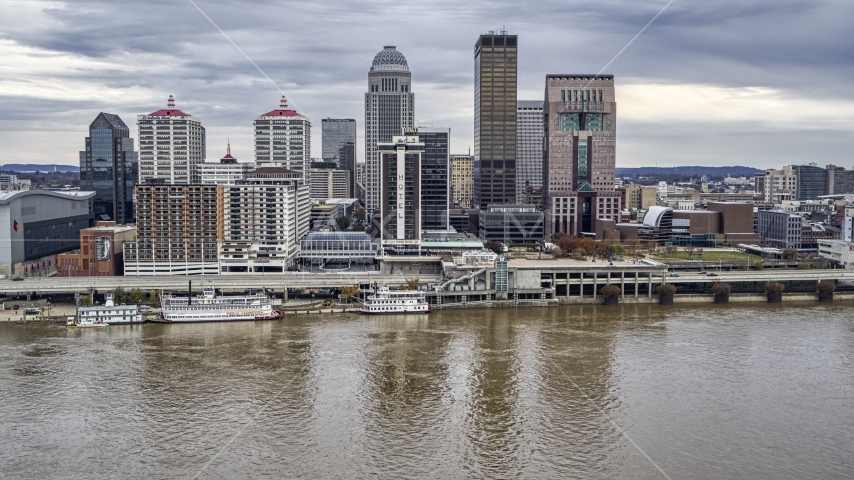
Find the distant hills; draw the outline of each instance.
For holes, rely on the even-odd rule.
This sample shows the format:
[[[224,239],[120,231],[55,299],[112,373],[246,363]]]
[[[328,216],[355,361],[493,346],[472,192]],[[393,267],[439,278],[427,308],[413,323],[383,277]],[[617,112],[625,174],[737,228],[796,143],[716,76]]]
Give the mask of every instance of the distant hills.
[[[699,166],[680,166],[676,167],[658,167],[616,168],[616,176],[621,178],[624,177],[635,177],[639,176],[652,177],[674,176],[697,177],[704,175],[708,175],[711,177],[739,177],[744,176],[749,178],[758,173],[762,173],[766,170],[742,166],[723,166],[719,167]]]
[[[40,171],[38,172],[79,172],[79,166],[66,165],[60,164],[4,164],[0,166],[0,170],[10,172],[8,171],[19,173]]]

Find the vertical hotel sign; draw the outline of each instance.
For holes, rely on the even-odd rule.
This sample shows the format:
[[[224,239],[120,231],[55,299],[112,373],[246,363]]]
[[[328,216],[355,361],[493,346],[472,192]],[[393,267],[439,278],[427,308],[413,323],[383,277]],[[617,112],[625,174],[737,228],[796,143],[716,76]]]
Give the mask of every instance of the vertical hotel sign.
[[[397,164],[396,168],[397,180],[397,196],[396,219],[396,239],[401,240],[405,238],[405,197],[406,193],[405,188],[405,161],[406,147],[403,138],[401,144],[397,146]]]

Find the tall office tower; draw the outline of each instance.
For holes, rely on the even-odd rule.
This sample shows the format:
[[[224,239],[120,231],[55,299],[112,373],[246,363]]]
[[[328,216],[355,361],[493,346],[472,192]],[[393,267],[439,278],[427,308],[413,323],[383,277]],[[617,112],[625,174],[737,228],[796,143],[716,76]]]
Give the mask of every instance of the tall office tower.
[[[474,156],[465,154],[467,155],[451,155],[451,186],[452,202],[455,207],[462,208],[471,208],[472,204],[473,186],[473,172]]]
[[[170,94],[166,109],[159,110],[147,115],[138,115],[139,147],[139,183],[159,183],[182,184],[198,183],[200,179],[199,165],[205,160],[205,131],[199,119],[175,108],[174,98]]]
[[[424,151],[421,163],[421,222],[422,230],[448,230],[449,226],[448,213],[451,201],[450,194],[450,156],[449,152],[450,134],[450,128],[427,128],[419,127],[412,134],[416,135],[420,142],[424,144]]]
[[[543,189],[546,214],[546,234],[562,233],[572,235],[595,232],[596,218],[619,220],[620,195],[615,189],[616,106],[613,75],[571,75],[546,75],[544,113],[545,143],[543,174]]]
[[[378,222],[381,230],[381,245],[384,250],[393,250],[398,253],[411,252],[419,248],[421,235],[421,164],[425,146],[417,136],[408,135],[404,136],[394,136],[391,142],[379,144],[380,168],[379,188],[381,192],[381,202]]]
[[[138,175],[138,155],[133,146],[133,139],[129,137],[129,128],[117,115],[101,112],[90,125],[85,150],[79,151],[81,190],[96,191],[93,206],[93,212],[97,220],[112,220],[119,224],[134,223],[135,214],[133,203],[134,189]]]
[[[282,96],[279,109],[271,111],[261,115],[254,120],[255,134],[255,159],[258,167],[271,166],[279,166],[286,169],[298,172],[302,183],[308,185],[310,181],[310,150],[311,124],[309,118],[289,109],[286,98]]]
[[[543,101],[517,101],[516,154],[517,158],[516,199],[517,203],[526,203],[526,189],[529,185],[535,190],[540,190],[542,186],[543,172]]]
[[[516,200],[516,120],[517,98],[517,36],[502,31],[497,34],[491,33],[480,36],[475,46],[475,71],[474,78],[475,100],[474,133],[474,208],[486,209],[489,204],[514,204]]]
[[[403,135],[403,128],[413,126],[414,118],[414,95],[411,91],[411,76],[406,59],[394,46],[386,46],[374,58],[368,76],[369,90],[365,95],[365,147],[366,169],[364,176],[366,193],[366,212],[370,215],[379,215],[381,207],[380,164],[379,144],[392,142],[393,137]]]
[[[321,120],[322,134],[322,151],[323,161],[329,163],[335,163],[338,170],[346,170],[350,172],[351,184],[345,197],[350,198],[355,196],[357,191],[356,182],[356,121],[352,119],[335,119],[327,118]]]

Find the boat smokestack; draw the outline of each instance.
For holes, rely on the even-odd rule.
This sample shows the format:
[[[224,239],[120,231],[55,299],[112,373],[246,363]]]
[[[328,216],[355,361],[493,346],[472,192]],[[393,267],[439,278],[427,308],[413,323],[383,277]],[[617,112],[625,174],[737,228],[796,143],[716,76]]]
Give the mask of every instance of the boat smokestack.
[[[189,281],[188,290],[188,306],[191,305],[192,301],[192,281]]]

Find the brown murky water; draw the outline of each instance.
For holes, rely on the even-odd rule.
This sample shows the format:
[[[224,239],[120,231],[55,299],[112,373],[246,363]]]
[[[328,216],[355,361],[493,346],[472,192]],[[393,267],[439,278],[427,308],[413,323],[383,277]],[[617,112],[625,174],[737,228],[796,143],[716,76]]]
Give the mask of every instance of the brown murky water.
[[[576,307],[442,311],[423,316],[288,316],[283,321],[253,323],[120,326],[72,330],[56,326],[0,324],[0,477],[7,478],[633,478],[851,478],[854,474],[854,324],[849,303],[830,306],[804,305]]]

